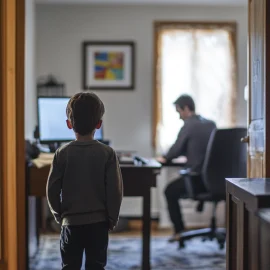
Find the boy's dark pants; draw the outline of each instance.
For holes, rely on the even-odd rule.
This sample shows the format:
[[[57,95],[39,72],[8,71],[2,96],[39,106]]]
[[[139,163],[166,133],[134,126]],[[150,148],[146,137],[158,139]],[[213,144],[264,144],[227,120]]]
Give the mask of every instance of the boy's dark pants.
[[[87,225],[73,226],[62,226],[60,243],[62,262],[62,270],[80,270],[82,265],[83,252],[85,251],[86,262],[85,263],[85,270],[104,270],[106,265],[107,259],[108,235],[108,231],[109,227],[107,222],[96,223]]]

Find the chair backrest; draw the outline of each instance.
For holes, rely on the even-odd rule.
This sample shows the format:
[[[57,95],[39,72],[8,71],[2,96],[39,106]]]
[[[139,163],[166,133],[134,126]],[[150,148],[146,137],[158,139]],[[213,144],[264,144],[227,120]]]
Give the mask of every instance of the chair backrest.
[[[213,196],[224,196],[226,192],[225,183],[225,178],[242,178],[246,177],[247,165],[247,145],[241,142],[241,138],[245,137],[247,133],[247,128],[234,128],[232,129],[218,129],[214,130],[210,137],[204,162],[202,172],[202,178],[206,188],[209,193]]]

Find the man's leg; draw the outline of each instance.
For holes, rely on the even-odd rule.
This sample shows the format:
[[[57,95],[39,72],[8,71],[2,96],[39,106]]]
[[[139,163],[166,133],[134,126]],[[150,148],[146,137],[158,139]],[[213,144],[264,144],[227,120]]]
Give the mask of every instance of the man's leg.
[[[107,262],[107,258],[108,238],[108,233],[109,227],[108,222],[101,222],[99,223],[91,224],[87,225],[87,231],[85,239],[85,256],[86,254],[85,270],[104,270]]]
[[[83,231],[82,226],[63,226],[61,230],[61,236],[60,243],[62,262],[62,270],[79,270],[81,269],[83,253],[84,249],[82,240],[83,238]]]
[[[165,194],[167,201],[170,218],[174,226],[175,235],[179,233],[185,229],[184,223],[182,218],[182,214],[180,206],[179,199],[184,198],[187,196],[186,192],[185,183],[183,179],[182,178],[178,178],[168,185],[165,190]]]

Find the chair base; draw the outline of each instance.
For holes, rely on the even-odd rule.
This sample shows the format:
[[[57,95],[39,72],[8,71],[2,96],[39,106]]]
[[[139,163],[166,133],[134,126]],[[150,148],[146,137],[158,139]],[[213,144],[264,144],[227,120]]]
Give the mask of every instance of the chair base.
[[[201,229],[189,231],[182,233],[181,232],[181,237],[179,241],[179,248],[184,248],[185,246],[185,241],[189,240],[196,237],[202,237],[202,241],[210,240],[211,241],[214,239],[216,239],[219,245],[220,249],[223,249],[225,244],[226,236],[226,229],[224,228],[215,228],[217,229],[209,228],[204,228],[206,229]]]

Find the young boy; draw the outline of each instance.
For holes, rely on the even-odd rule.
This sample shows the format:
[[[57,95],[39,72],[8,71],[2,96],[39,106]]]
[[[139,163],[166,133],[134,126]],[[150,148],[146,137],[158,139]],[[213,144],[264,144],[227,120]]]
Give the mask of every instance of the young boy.
[[[100,128],[102,124],[102,118],[105,111],[102,101],[93,93],[85,92],[74,95],[68,103],[66,111],[68,128],[74,130],[76,136],[76,140],[65,145],[56,151],[47,183],[47,198],[51,212],[54,216],[56,221],[62,225],[60,245],[62,261],[62,269],[69,270],[80,270],[82,264],[83,252],[85,252],[86,261],[85,266],[85,270],[100,270],[105,269],[107,259],[108,231],[113,229],[117,224],[119,212],[123,194],[122,185],[122,178],[117,157],[113,149],[93,139],[95,130]]]

